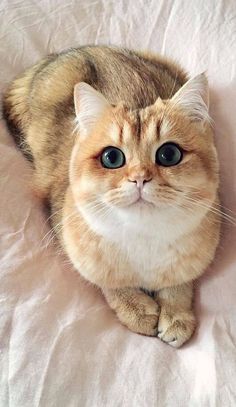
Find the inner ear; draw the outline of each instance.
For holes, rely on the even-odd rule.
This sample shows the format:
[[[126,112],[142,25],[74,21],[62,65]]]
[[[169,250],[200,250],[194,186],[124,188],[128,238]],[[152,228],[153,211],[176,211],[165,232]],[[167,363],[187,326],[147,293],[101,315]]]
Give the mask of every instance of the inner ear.
[[[185,83],[173,97],[171,101],[185,113],[191,120],[196,121],[205,121],[210,122],[209,111],[209,93],[208,82],[206,77],[204,73],[203,73],[191,79]]]
[[[87,136],[101,116],[104,111],[111,106],[103,95],[88,84],[84,82],[80,82],[74,86],[74,104],[76,116],[76,120],[77,124],[76,128],[79,132],[80,136],[85,137]]]

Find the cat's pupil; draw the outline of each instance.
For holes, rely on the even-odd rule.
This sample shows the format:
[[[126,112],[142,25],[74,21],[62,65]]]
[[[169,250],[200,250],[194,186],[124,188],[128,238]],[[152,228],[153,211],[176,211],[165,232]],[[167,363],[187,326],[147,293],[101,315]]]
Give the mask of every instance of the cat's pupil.
[[[170,163],[173,159],[176,153],[174,149],[172,148],[174,147],[166,147],[162,153],[163,154],[161,154],[163,158],[167,161],[170,161]]]
[[[110,151],[107,155],[108,160],[112,163],[110,164],[115,164],[115,163],[117,159],[117,152],[115,150],[111,150],[113,151]]]

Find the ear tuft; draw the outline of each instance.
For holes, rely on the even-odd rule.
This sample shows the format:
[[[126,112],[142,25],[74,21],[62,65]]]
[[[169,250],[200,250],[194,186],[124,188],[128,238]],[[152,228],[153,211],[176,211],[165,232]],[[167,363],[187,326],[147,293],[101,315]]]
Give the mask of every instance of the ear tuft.
[[[76,115],[76,131],[78,131],[81,137],[86,137],[94,126],[99,118],[102,114],[105,109],[110,106],[108,102],[103,95],[85,82],[81,82],[76,84],[74,88],[74,103]]]
[[[205,73],[202,73],[191,79],[182,86],[176,94],[172,97],[171,101],[173,101],[175,105],[180,107],[188,116],[191,120],[196,121],[207,122],[211,122],[211,119],[209,115],[209,95],[208,82]]]

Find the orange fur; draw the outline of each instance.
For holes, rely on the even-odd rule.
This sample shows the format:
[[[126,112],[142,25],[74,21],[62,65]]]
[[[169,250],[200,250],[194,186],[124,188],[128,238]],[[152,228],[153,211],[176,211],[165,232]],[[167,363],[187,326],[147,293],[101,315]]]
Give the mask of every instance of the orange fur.
[[[208,119],[206,79],[202,76],[184,86],[187,77],[178,66],[157,56],[109,47],[87,47],[51,56],[29,70],[11,85],[4,98],[4,112],[10,126],[18,135],[25,152],[33,159],[35,171],[35,185],[39,196],[46,197],[51,207],[54,226],[60,223],[64,226],[59,234],[60,242],[77,270],[88,280],[101,288],[109,304],[116,312],[121,322],[134,331],[147,335],[157,335],[164,341],[176,347],[181,346],[192,334],[196,323],[192,309],[193,281],[201,275],[213,259],[219,238],[220,218],[218,214],[218,162],[211,128]],[[167,167],[156,164],[155,159],[156,150],[166,142],[172,142],[180,146],[183,151],[182,161],[178,165]],[[126,157],[126,165],[112,170],[101,166],[101,154],[108,145],[121,149]],[[83,83],[75,88],[75,108],[73,104],[73,87],[82,82],[92,85],[100,94]],[[144,180],[141,196],[137,187],[136,180]],[[154,297],[149,296],[143,289],[156,292]],[[75,123],[75,111],[77,116],[77,127]]]

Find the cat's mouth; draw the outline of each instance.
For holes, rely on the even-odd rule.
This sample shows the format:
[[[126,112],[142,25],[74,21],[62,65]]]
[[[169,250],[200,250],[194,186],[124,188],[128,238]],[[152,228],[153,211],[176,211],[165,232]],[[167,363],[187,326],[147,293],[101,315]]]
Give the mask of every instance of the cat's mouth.
[[[152,203],[148,201],[143,197],[141,195],[129,206],[143,207],[154,206],[153,203]]]

